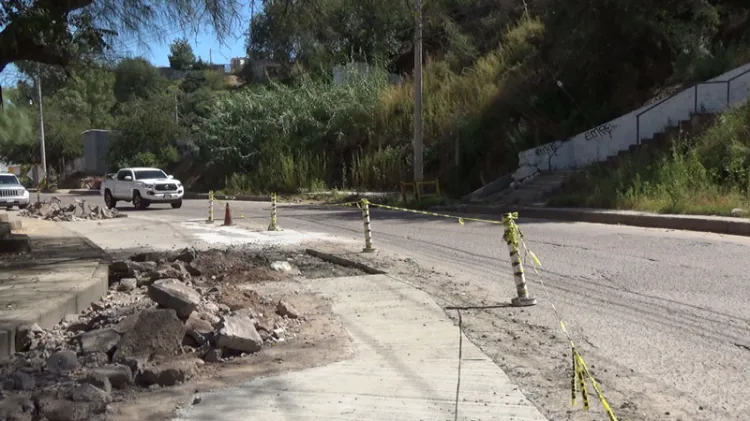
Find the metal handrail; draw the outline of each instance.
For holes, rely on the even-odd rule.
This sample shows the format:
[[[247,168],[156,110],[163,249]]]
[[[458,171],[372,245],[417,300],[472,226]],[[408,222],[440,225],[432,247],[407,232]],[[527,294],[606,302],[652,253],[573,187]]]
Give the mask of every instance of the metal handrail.
[[[726,84],[726,93],[727,109],[730,105],[730,91],[731,83],[738,78],[746,74],[750,73],[750,68],[724,81],[708,81],[696,83],[693,87],[694,93],[694,108],[693,113],[698,113],[698,87],[705,85]],[[640,112],[636,116],[636,145],[640,145],[641,141],[640,136],[640,117],[644,114],[650,111],[678,95],[682,94],[686,90],[682,90],[674,94],[664,99],[663,99]]]

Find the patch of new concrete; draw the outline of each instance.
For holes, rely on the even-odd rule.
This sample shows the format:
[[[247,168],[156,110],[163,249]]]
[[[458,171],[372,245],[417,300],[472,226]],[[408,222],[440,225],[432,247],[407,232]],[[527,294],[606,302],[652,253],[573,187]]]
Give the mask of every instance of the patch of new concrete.
[[[310,242],[325,241],[334,241],[333,237],[325,233],[303,232],[283,229],[280,231],[252,230],[242,226],[224,226],[218,221],[213,224],[208,224],[201,222],[184,222],[180,224],[181,228],[200,241],[210,246],[239,246],[264,248],[278,246],[292,246]]]
[[[106,256],[101,250],[56,222],[37,220],[27,220],[19,234],[27,238],[30,244],[31,252],[25,254],[0,256],[0,357],[11,355],[15,350],[15,332],[18,327],[35,323],[43,327],[51,327],[60,321],[65,315],[78,313],[89,306],[89,304],[106,293],[108,285],[106,264],[103,263]]]
[[[309,287],[333,298],[333,311],[341,317],[356,346],[356,356],[349,360],[322,367],[254,380],[241,387],[203,393],[201,402],[180,411],[176,420],[183,421],[213,420],[234,421],[257,419],[268,421],[285,420],[379,420],[384,421],[453,420],[456,408],[459,420],[496,420],[541,421],[546,420],[492,360],[466,339],[427,294],[385,275],[315,280]],[[461,355],[460,389],[457,394],[459,355]]]

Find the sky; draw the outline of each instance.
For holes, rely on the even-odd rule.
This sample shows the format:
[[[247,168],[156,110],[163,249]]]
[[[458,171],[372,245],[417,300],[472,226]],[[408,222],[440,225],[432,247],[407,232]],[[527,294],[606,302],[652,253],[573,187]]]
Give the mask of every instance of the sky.
[[[223,40],[223,44],[219,42],[213,30],[209,28],[197,34],[185,34],[178,30],[172,31],[166,35],[167,40],[163,43],[159,42],[149,45],[148,49],[133,49],[129,52],[135,56],[143,56],[156,66],[168,66],[169,44],[176,38],[186,38],[193,48],[196,58],[201,57],[206,63],[210,61],[215,64],[229,64],[231,57],[244,57],[246,53],[246,33],[248,29],[250,12],[249,1],[243,5],[241,13],[242,18],[235,31]]]
[[[126,46],[132,48],[119,51],[115,54],[143,56],[156,66],[169,66],[168,56],[170,43],[177,38],[186,38],[193,48],[196,58],[200,57],[206,62],[210,61],[215,64],[229,64],[231,57],[244,57],[246,53],[246,33],[249,24],[250,10],[249,2],[253,0],[249,0],[242,6],[241,18],[236,27],[235,33],[227,36],[221,44],[210,26],[196,34],[173,30],[163,35],[166,39],[162,42],[158,40],[149,40],[148,48],[142,48],[135,44]],[[0,75],[0,85],[5,86],[14,86],[20,75],[15,66],[10,65]],[[256,3],[256,13],[261,6]]]

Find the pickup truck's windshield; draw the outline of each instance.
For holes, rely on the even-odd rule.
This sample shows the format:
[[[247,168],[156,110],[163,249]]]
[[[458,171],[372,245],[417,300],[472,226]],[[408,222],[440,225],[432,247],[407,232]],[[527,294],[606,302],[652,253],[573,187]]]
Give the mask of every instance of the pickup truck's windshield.
[[[20,184],[18,180],[15,176],[11,175],[0,175],[0,185],[4,186],[9,185],[18,185]]]
[[[167,175],[163,171],[159,170],[141,170],[139,171],[134,171],[135,175],[135,180],[152,179],[166,179]]]

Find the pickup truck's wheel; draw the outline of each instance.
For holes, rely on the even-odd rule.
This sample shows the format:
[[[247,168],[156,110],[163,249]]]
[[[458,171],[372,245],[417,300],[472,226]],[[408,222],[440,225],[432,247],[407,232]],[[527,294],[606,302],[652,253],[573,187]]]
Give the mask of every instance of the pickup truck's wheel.
[[[116,201],[109,190],[105,190],[104,198],[105,204],[108,209],[112,209],[116,207]]]
[[[179,201],[171,203],[171,207],[174,209],[178,209],[181,208],[182,204],[182,200],[179,200]]]
[[[142,210],[146,208],[145,204],[145,200],[143,199],[138,191],[133,192],[133,204],[136,210]]]

